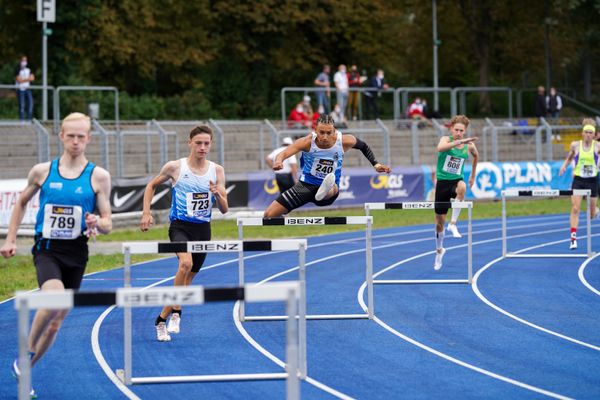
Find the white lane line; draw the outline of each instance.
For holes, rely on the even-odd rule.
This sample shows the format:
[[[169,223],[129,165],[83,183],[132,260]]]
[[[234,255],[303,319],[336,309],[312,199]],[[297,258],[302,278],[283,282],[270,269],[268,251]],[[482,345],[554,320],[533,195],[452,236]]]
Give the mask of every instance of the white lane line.
[[[99,341],[99,332],[102,323],[108,315],[115,307],[113,306],[108,308],[99,316],[94,325],[91,335],[92,348],[96,360],[107,376],[124,394],[130,398],[137,399],[136,395],[128,389],[114,373],[106,361],[100,348]],[[422,229],[410,231],[378,235],[373,236],[374,239],[381,237],[392,237],[424,232],[428,232],[430,229]],[[363,237],[358,237],[311,245],[311,248],[328,246],[334,244],[363,240]],[[236,262],[238,259],[236,258],[211,265],[203,267],[204,271],[210,269]],[[278,252],[267,252],[244,257],[245,260],[273,254]],[[174,275],[146,287],[147,288],[161,284],[173,279]],[[131,265],[133,266],[139,266],[160,260],[169,259],[163,257],[162,259],[150,260]],[[328,387],[315,380],[310,378],[311,383],[316,386],[323,389]],[[492,225],[499,223],[495,221],[478,223],[477,226]],[[557,218],[564,219],[564,216],[552,216],[544,219],[553,220]],[[86,277],[107,271],[97,271],[85,275]],[[0,304],[15,299],[13,297],[1,302]],[[529,218],[525,220],[532,220],[539,221],[539,218]],[[398,245],[417,241],[419,240],[398,243]],[[385,245],[377,248],[389,247],[392,245]],[[297,267],[287,271],[286,273],[296,269]],[[337,392],[335,389],[329,388],[333,392]],[[308,376],[306,381],[309,382]],[[489,231],[497,231],[497,229]]]
[[[239,310],[240,302],[237,300],[233,308],[232,316],[237,329],[246,341],[258,351],[277,365],[285,369],[285,362],[276,357],[257,342],[247,331],[239,319]],[[349,400],[353,399],[353,398],[312,378],[307,375],[305,381],[330,394],[340,399]]]
[[[517,321],[533,328],[562,339],[600,352],[600,347],[574,338],[543,327],[541,326],[519,317],[505,310],[493,303],[482,294],[478,286],[478,280],[482,273],[499,261],[503,260],[503,256],[491,261],[479,270],[478,270],[473,279],[472,288],[479,299],[492,308],[497,311]],[[515,253],[520,253],[526,251],[535,249],[560,243],[569,242],[570,239],[565,239],[563,240],[553,241],[520,250]],[[591,236],[600,236],[600,234],[594,234]]]
[[[581,266],[578,271],[578,276],[580,280],[583,284],[585,286],[591,291],[597,295],[600,296],[600,290],[597,289],[590,284],[585,277],[584,273],[586,268],[592,260],[599,256],[600,256],[600,253],[596,253],[596,254],[589,258],[585,260],[585,261]]]
[[[468,363],[441,352],[403,334],[393,328],[375,316],[373,320],[391,333],[408,342],[433,354],[464,367],[491,377],[523,388],[552,397],[560,399],[570,399],[568,397],[533,386],[493,372]],[[428,255],[434,254],[435,250],[421,253],[391,265],[373,275],[373,279],[382,274],[398,266]],[[367,312],[367,306],[363,299],[366,286],[366,282],[363,282],[357,294],[357,298],[360,305],[364,312]],[[508,236],[507,239],[512,239],[522,237],[527,237],[557,232],[561,232],[565,229],[561,228],[540,233],[530,233]],[[502,238],[495,238],[474,242],[473,246],[502,240]],[[465,247],[469,244],[462,244],[447,248],[447,250],[451,250]]]
[[[236,302],[233,311],[233,317],[235,325],[242,336],[258,351],[278,365],[284,367],[284,362],[276,357],[257,342],[246,330],[238,319],[239,302]],[[365,251],[365,249],[357,249],[349,251],[338,253],[318,259],[312,261],[305,264],[306,267],[331,259]],[[408,244],[422,242],[422,238],[418,239],[410,240],[377,246],[372,247],[375,250]],[[299,269],[300,267],[296,266],[270,276],[256,284],[259,285]],[[335,396],[345,399],[349,397],[339,397],[342,396],[347,396],[327,386],[323,385],[322,389]],[[527,234],[515,235],[507,237],[507,239],[511,239],[521,237],[527,237],[531,235],[528,232]],[[475,243],[484,243],[501,240],[501,238],[494,239],[477,242]],[[398,265],[416,258],[422,257],[425,254],[401,261]],[[480,231],[473,233],[491,232],[497,231],[501,229],[492,229],[488,230]],[[448,250],[467,246],[466,244],[448,248]],[[374,277],[386,271],[388,269],[378,272]],[[307,378],[307,382],[313,383],[311,378]],[[547,231],[544,233],[551,233],[555,231]],[[428,253],[426,254],[433,254],[435,250]],[[541,224],[547,227],[550,224]],[[556,232],[563,230],[557,229]],[[533,227],[528,225],[527,228]],[[364,284],[361,288],[363,290]]]

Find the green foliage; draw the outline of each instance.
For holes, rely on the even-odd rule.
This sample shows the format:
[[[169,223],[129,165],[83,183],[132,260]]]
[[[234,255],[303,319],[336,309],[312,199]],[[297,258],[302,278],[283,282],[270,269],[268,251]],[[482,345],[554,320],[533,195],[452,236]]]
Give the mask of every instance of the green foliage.
[[[54,32],[49,38],[49,82],[55,86],[68,84],[117,86],[122,92],[123,118],[200,118],[208,116],[226,118],[272,117],[279,114],[279,93],[282,86],[310,86],[325,62],[334,68],[340,63],[355,64],[371,76],[378,67],[385,69],[388,82],[393,86],[430,86],[432,82],[432,3],[414,0],[266,0],[258,2],[241,2],[237,0],[200,1],[150,0],[61,0],[57,5],[57,21],[51,25]],[[582,62],[598,58],[600,0],[586,0],[522,2],[516,0],[488,1],[437,1],[440,86],[471,86],[486,83],[507,86],[535,86],[545,81],[544,35],[546,23],[550,26],[550,46],[555,86],[581,82]],[[0,67],[0,83],[12,83],[11,71],[21,53],[27,54],[39,79],[40,69],[41,25],[35,21],[35,2],[6,2],[0,9],[0,59],[5,60]],[[60,104],[67,109],[84,109],[90,101],[84,96]],[[110,99],[101,97],[101,110],[110,119]],[[4,116],[5,108],[0,105],[0,116]],[[596,74],[599,64],[591,63]]]

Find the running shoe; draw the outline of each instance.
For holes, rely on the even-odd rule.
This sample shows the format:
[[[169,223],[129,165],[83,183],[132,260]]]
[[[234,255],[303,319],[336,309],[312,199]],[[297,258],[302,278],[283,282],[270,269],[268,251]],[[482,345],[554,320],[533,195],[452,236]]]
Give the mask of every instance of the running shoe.
[[[13,377],[19,382],[19,380],[21,373],[18,364],[18,358],[15,358],[11,368]],[[38,397],[37,394],[33,388],[34,387],[31,387],[30,392],[30,396],[32,399],[36,399]]]
[[[171,338],[167,329],[165,322],[161,322],[156,325],[157,340],[161,342],[171,341]]]
[[[441,251],[436,251],[436,253],[434,267],[435,270],[440,270],[442,266],[442,260],[444,255],[446,251],[445,248],[441,248]]]
[[[600,219],[600,208],[598,207],[596,207],[595,210],[595,214],[594,219]]]
[[[329,191],[334,187],[335,183],[335,177],[334,173],[329,173],[324,179],[319,188],[315,196],[315,201],[319,201],[323,200]]]
[[[454,238],[461,238],[462,236],[459,232],[457,228],[456,224],[449,223],[447,227],[447,230],[451,232]]]
[[[569,248],[570,250],[574,250],[577,249],[577,240],[572,238],[570,244]]]
[[[181,318],[179,314],[177,313],[172,313],[167,326],[167,331],[170,333],[178,334],[180,331],[180,324]]]

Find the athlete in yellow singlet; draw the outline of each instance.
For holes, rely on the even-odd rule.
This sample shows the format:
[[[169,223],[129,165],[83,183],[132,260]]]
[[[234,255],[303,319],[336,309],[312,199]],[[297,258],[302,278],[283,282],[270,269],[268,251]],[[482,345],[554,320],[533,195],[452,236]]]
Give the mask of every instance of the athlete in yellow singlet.
[[[598,165],[600,149],[600,143],[594,140],[596,132],[595,123],[593,119],[584,119],[582,123],[582,140],[572,142],[569,151],[565,160],[559,171],[559,175],[563,175],[571,161],[575,160],[574,176],[572,185],[572,189],[589,189],[591,192],[590,207],[591,217],[595,218],[598,213],[597,205],[598,187]],[[570,230],[571,234],[570,249],[572,250],[577,249],[577,230],[581,206],[582,196],[576,196],[571,196],[572,206],[570,217]]]

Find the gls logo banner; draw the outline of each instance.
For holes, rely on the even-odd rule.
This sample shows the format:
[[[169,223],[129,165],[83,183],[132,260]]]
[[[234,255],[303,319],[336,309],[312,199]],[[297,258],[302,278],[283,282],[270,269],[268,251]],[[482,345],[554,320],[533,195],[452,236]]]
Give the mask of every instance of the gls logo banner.
[[[322,217],[310,217],[300,218],[286,217],[285,220],[285,225],[324,225],[326,220]]]
[[[122,288],[117,290],[117,297],[116,301],[118,306],[144,307],[157,306],[187,304],[202,304],[204,301],[204,291],[202,287],[168,287],[164,288],[152,288],[141,291],[140,289]]]
[[[242,241],[212,241],[210,242],[188,242],[188,252],[196,253],[201,252],[233,252],[242,250]]]

